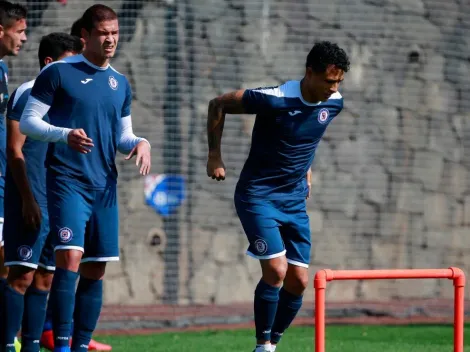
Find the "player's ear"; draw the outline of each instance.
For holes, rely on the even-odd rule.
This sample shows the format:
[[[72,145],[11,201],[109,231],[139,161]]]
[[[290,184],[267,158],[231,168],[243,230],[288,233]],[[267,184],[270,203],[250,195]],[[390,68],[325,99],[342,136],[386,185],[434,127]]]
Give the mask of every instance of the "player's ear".
[[[44,61],[45,65],[47,65],[54,61],[51,57],[47,57],[43,59],[45,60]]]
[[[4,36],[5,32],[4,26],[0,25],[0,38],[1,40]]]
[[[89,34],[91,34],[84,28],[82,28],[81,31],[81,41],[82,39],[85,43],[89,38]]]

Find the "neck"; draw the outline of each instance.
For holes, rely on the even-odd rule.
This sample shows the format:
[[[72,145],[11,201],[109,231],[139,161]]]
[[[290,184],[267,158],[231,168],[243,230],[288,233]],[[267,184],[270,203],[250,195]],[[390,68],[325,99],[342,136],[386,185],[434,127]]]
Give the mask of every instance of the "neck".
[[[90,52],[84,51],[83,54],[84,57],[90,62],[95,65],[99,67],[106,67],[108,64],[109,66],[109,59],[107,58],[99,57],[96,55]]]
[[[315,97],[315,95],[310,92],[309,91],[306,86],[306,83],[305,78],[303,78],[300,83],[300,87],[302,96],[303,99],[309,103],[317,103],[321,100],[319,98]]]

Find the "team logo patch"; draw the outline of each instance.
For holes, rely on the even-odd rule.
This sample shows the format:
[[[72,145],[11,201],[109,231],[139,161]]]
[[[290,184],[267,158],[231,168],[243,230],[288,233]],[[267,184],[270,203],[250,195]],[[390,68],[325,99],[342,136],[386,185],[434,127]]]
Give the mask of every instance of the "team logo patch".
[[[118,86],[118,81],[112,76],[110,76],[108,81],[109,85],[113,90],[117,90]]]
[[[19,247],[17,251],[18,251],[18,255],[20,259],[24,261],[29,260],[32,256],[33,251],[32,250],[29,246],[23,245]]]
[[[329,112],[328,109],[324,109],[326,108],[322,109],[321,109],[318,114],[318,120],[321,124],[325,124],[328,120],[329,116]]]
[[[60,229],[58,233],[60,241],[66,243],[70,241],[73,237],[73,233],[72,230],[66,227],[64,227]]]
[[[262,239],[258,239],[254,242],[254,246],[257,252],[261,255],[267,252],[268,247],[266,241]]]

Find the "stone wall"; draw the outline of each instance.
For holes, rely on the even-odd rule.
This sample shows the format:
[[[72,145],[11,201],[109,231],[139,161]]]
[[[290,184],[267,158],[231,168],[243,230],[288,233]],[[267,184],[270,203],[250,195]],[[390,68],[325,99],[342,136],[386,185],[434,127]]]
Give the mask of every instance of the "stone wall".
[[[135,94],[132,114],[136,133],[150,139],[153,147],[153,174],[179,170],[188,179],[188,198],[177,215],[163,219],[145,204],[142,179],[134,165],[118,157],[120,174],[121,262],[109,266],[105,289],[105,303],[139,304],[168,302],[183,304],[249,302],[260,274],[259,263],[244,256],[247,242],[235,213],[232,199],[235,183],[248,152],[254,116],[227,116],[223,141],[223,150],[228,176],[225,182],[214,182],[205,175],[206,148],[205,123],[208,101],[218,94],[234,89],[277,84],[289,79],[301,78],[306,55],[316,40],[332,40],[345,47],[353,63],[341,90],[346,107],[330,126],[318,150],[313,177],[313,195],[308,202],[312,233],[312,273],[319,268],[425,268],[455,266],[470,270],[470,153],[466,152],[470,138],[470,105],[466,97],[470,91],[470,5],[464,0],[337,0],[319,1],[297,0],[201,0],[173,1],[116,1],[105,2],[120,10],[123,42],[113,66],[128,76]],[[429,279],[425,282],[399,281],[348,282],[333,285],[328,292],[330,300],[368,300],[415,297],[451,297],[450,283]],[[33,29],[25,49],[16,61],[10,60],[12,88],[37,72],[35,56],[40,35],[55,30],[66,30],[92,1],[69,0],[67,7],[51,1],[43,16],[41,25]]]

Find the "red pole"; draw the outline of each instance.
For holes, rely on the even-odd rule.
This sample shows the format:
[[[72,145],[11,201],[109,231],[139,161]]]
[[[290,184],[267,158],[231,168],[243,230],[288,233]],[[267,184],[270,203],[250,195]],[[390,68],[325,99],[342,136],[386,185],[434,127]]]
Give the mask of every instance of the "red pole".
[[[325,293],[327,279],[327,275],[326,270],[322,270],[317,272],[314,279],[315,297],[315,352],[325,352],[325,306],[326,302]]]
[[[457,268],[450,268],[453,272],[454,296],[454,352],[464,352],[464,298],[465,280],[465,276],[462,270]]]

